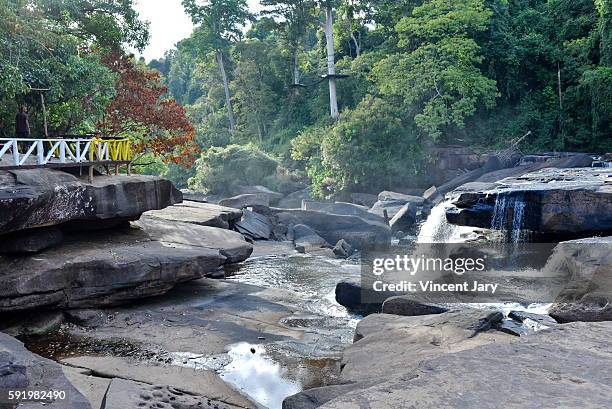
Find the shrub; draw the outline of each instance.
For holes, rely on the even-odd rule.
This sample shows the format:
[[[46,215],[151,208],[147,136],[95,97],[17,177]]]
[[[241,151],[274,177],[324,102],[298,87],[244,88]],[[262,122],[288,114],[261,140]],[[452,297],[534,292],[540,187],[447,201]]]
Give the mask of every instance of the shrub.
[[[293,141],[293,158],[304,162],[313,184],[313,192],[321,198],[351,191],[374,192],[400,186],[413,186],[421,169],[421,152],[414,130],[404,124],[401,119],[403,115],[388,101],[368,96],[353,110],[344,111],[340,120],[334,126],[311,129],[303,133]]]
[[[196,170],[195,176],[189,179],[189,187],[194,190],[217,194],[230,194],[236,185],[255,185],[262,184],[265,178],[275,173],[279,164],[276,160],[251,143],[246,145],[230,145],[226,147],[213,147],[206,152],[195,162]]]

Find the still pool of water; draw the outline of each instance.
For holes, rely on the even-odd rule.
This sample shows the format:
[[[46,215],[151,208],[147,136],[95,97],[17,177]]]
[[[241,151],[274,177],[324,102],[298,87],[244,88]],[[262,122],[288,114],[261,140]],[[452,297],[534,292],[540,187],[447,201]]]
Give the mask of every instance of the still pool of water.
[[[335,285],[343,279],[360,276],[359,262],[331,259],[305,255],[286,256],[253,258],[238,266],[232,266],[227,271],[229,281],[236,281],[265,288],[277,288],[291,291],[296,294],[293,305],[299,312],[282,320],[280,324],[304,331],[304,339],[257,344],[239,343],[228,347],[227,355],[230,362],[218,371],[221,378],[261,405],[271,409],[281,408],[283,399],[302,390],[333,383],[339,374],[341,354],[345,346],[352,342],[355,327],[362,317],[349,312],[335,301]]]

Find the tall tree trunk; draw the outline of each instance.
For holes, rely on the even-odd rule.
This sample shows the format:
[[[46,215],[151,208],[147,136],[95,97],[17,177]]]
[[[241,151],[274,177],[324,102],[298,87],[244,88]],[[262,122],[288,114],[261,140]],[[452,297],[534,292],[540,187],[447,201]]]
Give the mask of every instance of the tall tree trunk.
[[[600,14],[599,24],[600,36],[600,54],[601,64],[605,66],[612,66],[612,6],[608,0],[600,0],[596,3]]]
[[[292,63],[293,69],[293,84],[295,85],[299,85],[301,80],[300,76],[299,63],[299,48],[301,43],[301,39],[298,35],[298,37],[294,46]]]
[[[558,70],[557,74],[558,84],[559,111],[559,129],[561,137],[562,143],[562,147],[565,148],[564,122],[563,96],[562,91],[562,83],[560,63],[558,61]]]
[[[337,99],[335,68],[333,25],[333,11],[331,6],[326,6],[326,13],[325,30],[327,46],[328,75],[330,99],[330,111],[332,119],[337,119],[339,115]]]
[[[359,42],[352,31],[351,30],[350,37],[352,39],[355,46],[356,53],[356,57],[357,59],[360,55],[360,46]]]
[[[222,51],[218,50],[216,53],[216,57],[217,61],[221,74],[223,82],[226,100],[226,105],[228,113],[229,127],[230,131],[234,131],[235,127],[235,122],[233,109],[231,103],[231,99],[228,80],[225,70]]]

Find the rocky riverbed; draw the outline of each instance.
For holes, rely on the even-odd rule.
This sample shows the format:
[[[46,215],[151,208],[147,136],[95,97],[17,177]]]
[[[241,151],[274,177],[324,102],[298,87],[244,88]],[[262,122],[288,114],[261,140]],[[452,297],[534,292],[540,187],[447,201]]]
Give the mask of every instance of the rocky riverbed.
[[[593,160],[585,155],[504,162],[491,155],[476,167],[435,188],[348,195],[344,202],[315,202],[307,189],[285,196],[260,186],[245,187],[216,205],[200,194],[180,204],[183,195],[164,180],[152,177],[100,176],[90,185],[83,178],[59,171],[0,172],[0,274],[6,284],[0,290],[0,386],[59,388],[69,392],[67,400],[46,404],[53,408],[233,408],[466,407],[493,408],[512,402],[521,407],[605,407],[612,399],[610,384],[610,311],[612,266],[608,225],[609,171],[587,168]],[[393,293],[378,304],[362,304],[360,252],[373,245],[382,249],[393,243],[409,248],[416,242],[519,243],[535,236],[515,233],[529,229],[542,237],[579,238],[552,246],[537,271],[550,272],[565,286],[548,304],[462,304],[434,301]],[[534,278],[517,267],[506,280],[519,292],[533,291]],[[524,201],[501,199],[522,191]]]

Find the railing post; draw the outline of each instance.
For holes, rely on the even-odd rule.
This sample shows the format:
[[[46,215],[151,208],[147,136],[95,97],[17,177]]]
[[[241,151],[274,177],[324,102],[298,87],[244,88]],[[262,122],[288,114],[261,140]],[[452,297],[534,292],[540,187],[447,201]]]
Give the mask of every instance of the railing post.
[[[37,148],[37,161],[39,165],[43,165],[44,163],[44,144],[42,140],[38,140],[37,142],[36,140]]]
[[[60,162],[62,163],[66,163],[66,143],[65,141],[61,141],[59,146],[60,152]]]
[[[18,148],[18,144],[17,140],[13,140],[12,145],[13,154],[14,164],[15,166],[19,166],[19,161],[20,161]]]
[[[81,140],[79,137],[76,142],[75,153],[76,151],[76,160],[77,162],[81,162],[81,149],[80,142],[81,144]]]

